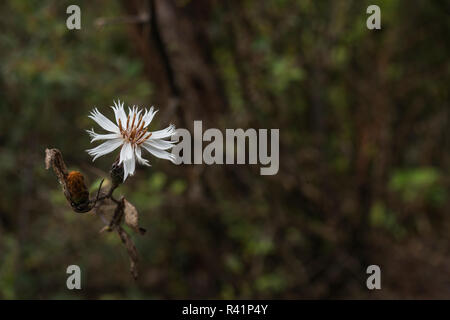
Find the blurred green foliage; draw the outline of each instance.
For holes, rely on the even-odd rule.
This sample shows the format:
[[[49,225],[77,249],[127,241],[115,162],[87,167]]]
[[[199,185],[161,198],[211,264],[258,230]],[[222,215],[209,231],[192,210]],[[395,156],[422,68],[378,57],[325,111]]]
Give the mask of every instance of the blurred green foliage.
[[[404,169],[394,172],[389,183],[389,188],[394,191],[399,192],[402,198],[405,202],[424,201],[431,203],[438,206],[442,206],[445,202],[447,195],[446,189],[441,185],[439,181],[443,174],[436,168],[424,167],[425,168]]]

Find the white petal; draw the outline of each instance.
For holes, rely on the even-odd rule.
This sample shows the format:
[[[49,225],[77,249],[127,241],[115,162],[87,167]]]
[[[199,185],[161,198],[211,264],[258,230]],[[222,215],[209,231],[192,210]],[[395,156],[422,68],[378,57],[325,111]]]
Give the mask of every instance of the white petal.
[[[112,122],[103,115],[95,108],[88,117],[92,119],[104,129],[111,132],[116,133],[120,133],[119,128]]]
[[[139,110],[138,112],[138,107],[134,106],[130,109],[129,107],[129,126],[131,129],[131,125],[136,126],[139,120],[139,117],[142,112],[142,110]],[[134,122],[133,124],[133,120],[134,118]]]
[[[146,141],[142,145],[145,149],[153,155],[159,158],[169,160],[173,162],[175,161],[175,155],[172,154],[166,151],[160,150],[154,147]]]
[[[92,138],[91,143],[95,141],[102,140],[109,140],[114,139],[121,138],[121,135],[117,133],[105,134],[99,134],[95,133],[93,129],[89,130],[87,130],[87,131],[91,137]]]
[[[128,107],[128,116],[130,120],[131,121],[133,117],[133,115],[135,112],[135,106],[131,107],[133,108]]]
[[[136,161],[134,153],[132,159],[127,161],[129,166],[129,173],[130,175],[134,175],[135,171],[135,167]]]
[[[154,116],[158,111],[159,110],[154,110],[154,109],[153,105],[148,112],[146,109],[143,117],[144,121],[144,128],[148,126],[151,122]]]
[[[143,158],[142,157],[141,153],[141,149],[138,145],[135,149],[135,152],[136,158],[139,164],[149,166],[151,166],[147,160]]]
[[[175,127],[174,125],[170,125],[170,126],[164,129],[152,132],[152,136],[150,136],[154,139],[160,139],[170,137],[175,134]]]
[[[127,129],[131,129],[131,125],[132,123],[135,127],[140,116],[138,116],[140,112],[137,112],[138,108],[135,106],[131,107],[133,108],[128,107],[128,117],[127,121],[128,122],[128,126],[127,127],[127,123],[125,125]],[[134,122],[133,124],[133,120],[134,118]]]
[[[135,113],[136,114],[137,114],[139,109],[137,106],[133,105],[134,106],[130,109],[129,107],[129,111],[130,121],[131,121]],[[136,118],[137,120],[137,117]]]
[[[92,149],[86,151],[90,154],[88,155],[94,156],[93,161],[94,161],[99,157],[109,153],[113,151],[123,144],[123,140],[121,139],[112,139],[114,140],[109,140]]]
[[[130,159],[134,158],[134,154],[132,146],[130,143],[126,142],[123,146],[120,153],[120,157],[119,164],[120,164]]]
[[[125,181],[130,174],[130,170],[131,160],[128,160],[123,162],[124,173],[124,177],[123,182],[125,182]]]
[[[118,125],[120,119],[123,128],[126,124],[127,117],[123,107],[123,102],[121,103],[119,99],[117,104],[114,100],[114,106],[112,106],[113,109],[115,114],[116,122]]]
[[[150,145],[160,150],[166,150],[172,148],[176,142],[177,141],[170,141],[159,139],[152,139],[152,135],[147,141],[149,145]]]
[[[134,153],[132,157],[133,158],[127,160],[123,162],[124,172],[124,181],[123,179],[124,183],[126,179],[130,174],[130,176],[134,175],[135,171],[135,162]]]
[[[137,126],[137,124],[139,120],[139,118],[142,112],[142,110],[140,110],[136,113],[136,117],[134,125]]]

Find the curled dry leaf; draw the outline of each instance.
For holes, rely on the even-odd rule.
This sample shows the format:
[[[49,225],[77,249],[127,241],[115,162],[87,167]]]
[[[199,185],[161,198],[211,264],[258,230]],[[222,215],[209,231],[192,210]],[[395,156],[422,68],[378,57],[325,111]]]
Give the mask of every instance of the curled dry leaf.
[[[125,199],[124,200],[124,211],[125,223],[132,228],[137,232],[143,235],[147,231],[143,228],[140,228],[138,224],[138,212],[136,208],[130,202]]]
[[[57,149],[53,148],[54,149],[46,149],[45,152],[46,153],[45,160],[45,166],[47,170],[51,167],[57,176],[58,180],[62,187],[65,196],[70,203],[71,199],[67,186],[67,179],[68,173],[67,168],[63,160],[61,152]]]

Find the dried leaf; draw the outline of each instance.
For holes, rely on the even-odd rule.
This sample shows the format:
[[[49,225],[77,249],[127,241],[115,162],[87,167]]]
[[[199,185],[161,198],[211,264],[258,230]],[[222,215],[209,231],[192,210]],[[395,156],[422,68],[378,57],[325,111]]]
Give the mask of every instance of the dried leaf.
[[[145,229],[139,227],[138,222],[138,212],[136,208],[129,202],[125,199],[124,200],[124,209],[125,223],[132,228],[137,232],[141,234],[145,234]]]
[[[70,194],[67,187],[67,174],[68,176],[67,168],[63,160],[61,152],[57,149],[46,149],[45,152],[46,153],[45,160],[45,166],[47,170],[51,167],[57,176],[58,180],[62,187],[65,196],[70,203],[72,202],[71,199]]]

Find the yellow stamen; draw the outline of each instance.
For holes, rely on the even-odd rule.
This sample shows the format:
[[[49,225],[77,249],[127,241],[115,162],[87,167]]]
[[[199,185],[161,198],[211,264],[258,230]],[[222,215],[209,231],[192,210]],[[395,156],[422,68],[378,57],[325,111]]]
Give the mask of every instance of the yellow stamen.
[[[119,120],[119,129],[121,133],[122,134],[123,134],[123,130],[120,118]]]
[[[136,129],[135,128],[131,131],[130,136],[130,140],[133,141],[136,133]]]
[[[145,128],[142,132],[141,130],[140,132],[136,139],[137,141],[141,139],[146,133],[148,129],[149,128]]]
[[[143,118],[142,114],[141,116],[140,114],[138,122],[136,126],[138,129],[140,125]],[[139,131],[143,129],[141,128],[139,129],[137,130]]]
[[[134,113],[132,122],[131,127],[132,129],[134,126],[135,119],[136,117],[136,113]]]
[[[152,134],[151,132],[149,133],[148,134],[145,138],[144,138],[137,142],[137,145],[139,145],[146,141]]]

